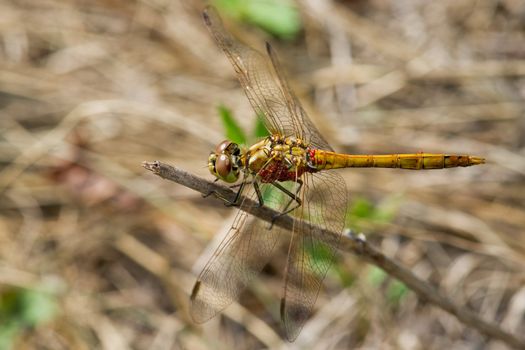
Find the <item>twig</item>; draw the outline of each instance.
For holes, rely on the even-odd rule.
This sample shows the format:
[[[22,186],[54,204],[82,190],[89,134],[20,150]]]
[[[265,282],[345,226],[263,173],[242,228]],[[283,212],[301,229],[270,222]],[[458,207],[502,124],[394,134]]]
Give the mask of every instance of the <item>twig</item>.
[[[382,269],[405,284],[421,298],[439,307],[453,315],[466,325],[476,329],[481,333],[493,339],[498,339],[515,348],[525,348],[525,341],[518,338],[502,329],[497,325],[481,319],[477,314],[462,306],[456,304],[428,283],[418,277],[409,270],[383,254],[375,248],[370,245],[362,238],[350,234],[342,237],[340,248],[342,251],[349,252],[359,255],[372,264]],[[215,192],[227,200],[233,200],[235,196],[234,191],[215,182],[211,182],[156,160],[155,162],[143,162],[143,167],[161,177],[188,187],[204,194]],[[259,208],[254,201],[244,198],[248,205],[243,206],[243,210],[259,218],[270,222],[278,213],[270,208],[264,206]],[[287,229],[291,229],[293,224],[293,218],[289,216],[281,216],[274,224]],[[312,226],[312,232],[317,235],[327,235],[338,236],[338,233],[333,232]]]

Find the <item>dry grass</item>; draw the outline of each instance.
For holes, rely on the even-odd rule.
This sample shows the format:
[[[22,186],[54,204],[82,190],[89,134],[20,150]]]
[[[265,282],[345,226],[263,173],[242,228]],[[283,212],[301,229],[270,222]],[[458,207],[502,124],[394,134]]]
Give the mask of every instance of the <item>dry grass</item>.
[[[20,327],[14,348],[90,349],[251,348],[271,347],[324,348],[505,348],[505,344],[481,336],[438,308],[427,304],[412,293],[392,297],[393,281],[381,277],[357,257],[344,254],[328,276],[315,313],[294,345],[281,341],[278,308],[284,257],[279,254],[261,279],[241,301],[202,327],[192,324],[188,314],[188,294],[194,281],[191,269],[210,240],[229,225],[233,211],[184,187],[159,180],[142,170],[141,161],[160,159],[201,176],[210,177],[205,166],[208,153],[224,137],[215,107],[221,102],[233,109],[245,127],[251,127],[253,114],[226,60],[210,38],[199,14],[205,4],[198,1],[82,1],[37,0],[0,2],[0,293],[4,304],[13,291],[46,289],[59,310],[51,319],[31,328]],[[398,260],[461,304],[517,335],[524,333],[525,193],[525,65],[524,2],[517,0],[496,1],[452,0],[435,2],[397,1],[302,1],[298,3],[304,25],[304,35],[292,42],[280,42],[251,27],[230,23],[233,32],[245,41],[262,48],[264,40],[271,40],[278,50],[294,86],[313,119],[337,150],[349,153],[382,153],[418,151],[468,153],[487,157],[488,165],[471,168],[426,172],[368,169],[342,171],[353,201],[363,197],[381,211],[395,211],[394,219],[379,222],[367,215],[357,225],[386,254]],[[0,336],[8,323],[0,317]]]

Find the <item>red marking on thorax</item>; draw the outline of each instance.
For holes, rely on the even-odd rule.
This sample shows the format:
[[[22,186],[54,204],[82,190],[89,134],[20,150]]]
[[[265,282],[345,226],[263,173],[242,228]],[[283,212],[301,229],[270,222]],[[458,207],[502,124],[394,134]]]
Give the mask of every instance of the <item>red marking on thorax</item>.
[[[300,167],[296,169],[289,169],[288,166],[281,161],[274,161],[259,171],[258,175],[260,176],[263,183],[270,183],[276,181],[294,181],[299,178],[305,172],[309,170],[304,167]]]
[[[308,152],[309,159],[313,164],[314,165],[318,165],[319,163],[318,159],[316,157],[316,150],[314,149],[309,149]]]

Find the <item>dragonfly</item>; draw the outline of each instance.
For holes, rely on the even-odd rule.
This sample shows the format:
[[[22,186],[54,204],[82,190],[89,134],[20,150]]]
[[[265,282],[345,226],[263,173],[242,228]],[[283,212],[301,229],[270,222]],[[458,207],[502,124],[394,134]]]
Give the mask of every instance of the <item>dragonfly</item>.
[[[420,153],[376,155],[352,155],[336,153],[314,125],[289,86],[271,44],[266,43],[266,55],[240,42],[225,29],[214,7],[207,7],[203,12],[204,22],[218,45],[230,61],[249,101],[255,112],[262,120],[270,135],[244,150],[237,144],[228,140],[222,141],[209,156],[208,168],[216,178],[230,184],[239,184],[237,194],[232,204],[240,207],[231,227],[199,275],[191,294],[191,315],[195,322],[202,323],[214,317],[230,304],[239,299],[241,293],[259,274],[272,257],[278,244],[288,244],[282,296],[280,304],[280,314],[286,337],[289,341],[294,341],[310,316],[324,279],[335,257],[344,228],[348,201],[345,180],[333,169],[357,167],[395,168],[419,170],[470,166],[485,163],[484,158],[466,155]],[[249,198],[280,213],[275,219],[282,215],[291,215],[293,219],[292,229],[285,229],[253,217],[244,210],[250,201],[242,199]],[[315,235],[314,228],[336,232],[335,236]]]

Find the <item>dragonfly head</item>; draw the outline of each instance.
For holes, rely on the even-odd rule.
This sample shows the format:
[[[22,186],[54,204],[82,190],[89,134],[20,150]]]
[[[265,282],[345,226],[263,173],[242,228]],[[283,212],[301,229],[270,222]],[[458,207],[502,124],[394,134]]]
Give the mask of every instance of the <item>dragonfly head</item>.
[[[236,182],[239,177],[240,169],[240,149],[238,145],[228,140],[225,140],[216,147],[215,151],[210,154],[208,161],[208,167],[211,174],[224,181],[230,183]]]

